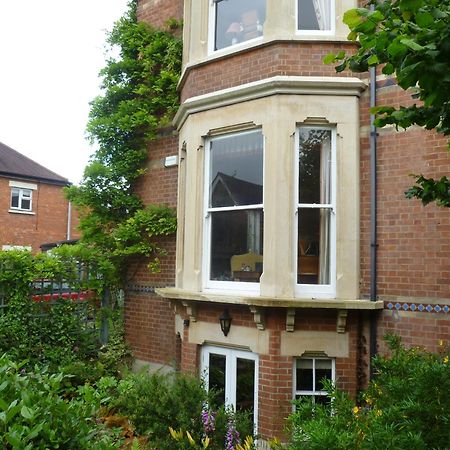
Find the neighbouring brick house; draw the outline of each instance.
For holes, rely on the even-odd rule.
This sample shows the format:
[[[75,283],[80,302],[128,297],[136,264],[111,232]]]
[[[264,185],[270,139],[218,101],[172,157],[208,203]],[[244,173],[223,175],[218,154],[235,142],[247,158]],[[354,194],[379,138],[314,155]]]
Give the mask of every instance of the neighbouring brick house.
[[[181,19],[184,10],[184,45],[183,72],[179,87],[182,104],[174,120],[174,128],[162,130],[158,140],[150,145],[148,170],[137,188],[145,202],[177,206],[178,234],[166,242],[168,254],[160,274],[150,275],[144,264],[137,264],[131,269],[126,304],[126,333],[137,360],[156,368],[173,367],[205,376],[207,385],[222,388],[227,401],[237,408],[252,409],[258,432],[265,438],[282,435],[285,419],[292,409],[291,399],[307,394],[320,401],[326,397],[319,383],[324,376],[336,381],[337,385],[355,395],[368,382],[370,354],[385,350],[381,337],[388,331],[400,334],[407,345],[421,345],[434,352],[449,343],[450,265],[450,211],[405,199],[403,192],[411,183],[410,172],[439,177],[449,172],[450,160],[443,137],[416,127],[400,132],[388,127],[371,134],[369,107],[371,94],[369,73],[358,77],[348,72],[337,76],[333,67],[321,63],[327,53],[353,49],[342,21],[343,12],[358,5],[355,0],[189,0],[179,0],[139,0],[137,17],[159,27],[170,16]],[[381,105],[398,105],[410,102],[410,96],[383,75],[376,78],[376,102]],[[377,217],[372,216],[371,154],[376,147]],[[222,332],[218,318],[232,317],[229,333]],[[178,167],[169,163],[176,154]]]
[[[77,236],[75,231],[76,218],[69,205],[63,193],[63,187],[69,185],[69,181],[28,158],[4,144],[0,142],[0,249],[21,248],[39,252],[42,244],[75,238]]]

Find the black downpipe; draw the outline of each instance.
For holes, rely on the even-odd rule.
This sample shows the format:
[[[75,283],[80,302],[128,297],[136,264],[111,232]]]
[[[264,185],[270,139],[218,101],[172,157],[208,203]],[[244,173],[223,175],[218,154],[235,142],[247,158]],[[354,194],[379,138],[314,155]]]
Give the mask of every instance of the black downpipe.
[[[377,129],[374,124],[375,116],[372,112],[370,115],[370,157],[371,203],[371,215],[370,234],[371,238],[370,249],[370,301],[376,301],[377,299],[377,207]],[[377,353],[377,310],[372,310],[370,317],[370,379],[372,380],[374,375],[373,370],[372,359]],[[370,67],[370,108],[376,107],[376,67]],[[371,5],[371,9],[374,9],[374,5]]]

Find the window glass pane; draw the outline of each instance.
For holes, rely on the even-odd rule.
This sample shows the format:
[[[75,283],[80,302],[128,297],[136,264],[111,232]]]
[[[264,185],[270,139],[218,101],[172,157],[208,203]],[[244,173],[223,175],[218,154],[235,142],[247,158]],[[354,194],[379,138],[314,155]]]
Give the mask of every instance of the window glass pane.
[[[215,29],[215,44],[214,49],[217,50],[249,40],[263,35],[263,29],[266,13],[266,0],[216,0]]]
[[[225,382],[226,360],[226,356],[217,354],[210,353],[209,358],[209,385],[207,389],[214,390],[217,395],[215,397],[216,403],[215,407],[221,406],[225,404]]]
[[[317,129],[301,128],[299,132],[299,203],[308,204],[329,204],[331,201],[331,184],[330,180],[331,164],[331,130],[323,130]]]
[[[330,232],[331,210],[326,208],[299,208],[298,215],[298,278],[297,282],[300,284],[330,284]]]
[[[298,30],[331,30],[331,0],[298,0]]]
[[[211,212],[211,252],[210,279],[222,281],[249,281],[258,282],[263,269],[263,214],[261,209]]]
[[[319,404],[325,405],[329,405],[331,403],[330,398],[329,396],[325,395],[318,395],[314,396],[314,403]]]
[[[211,141],[210,154],[211,161],[210,166],[210,207],[219,207],[262,204],[263,198],[263,139],[261,131],[250,133],[245,133],[217,139]]]
[[[322,381],[324,378],[328,380],[332,380],[332,365],[331,360],[319,359],[315,359],[315,386],[317,391],[325,390]]]
[[[296,389],[304,391],[313,391],[313,359],[297,359],[296,378]]]
[[[237,358],[236,390],[236,410],[250,412],[252,420],[254,419],[253,415],[254,411],[255,375],[255,362],[249,359]]]
[[[14,208],[18,208],[19,206],[19,189],[15,188],[14,187],[11,191],[11,207]]]
[[[28,210],[32,209],[31,208],[31,201],[30,199],[22,198],[21,207],[21,209]]]

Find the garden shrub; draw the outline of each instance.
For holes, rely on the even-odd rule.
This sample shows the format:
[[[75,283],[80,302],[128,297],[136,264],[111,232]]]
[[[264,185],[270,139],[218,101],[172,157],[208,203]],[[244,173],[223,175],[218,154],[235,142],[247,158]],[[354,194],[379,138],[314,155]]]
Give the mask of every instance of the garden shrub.
[[[110,408],[119,414],[128,417],[135,428],[137,434],[147,436],[151,446],[160,450],[179,450],[193,448],[187,439],[176,443],[169,432],[169,425],[172,429],[188,431],[196,443],[200,442],[205,436],[205,411],[213,393],[207,394],[201,381],[197,378],[184,374],[173,373],[169,374],[157,373],[150,374],[144,373],[131,374],[118,384],[118,397],[111,400]],[[207,448],[214,450],[224,450],[227,437],[227,432],[230,427],[230,421],[240,436],[252,435],[252,421],[244,414],[235,414],[222,408],[214,412],[214,428],[209,434],[211,439]]]
[[[391,356],[378,356],[373,360],[376,376],[366,391],[362,393],[360,402],[357,406],[346,394],[328,385],[333,404],[326,406],[312,403],[306,399],[296,403],[296,412],[289,417],[291,441],[287,448],[291,450],[304,449],[412,449],[450,449],[450,367],[448,354],[432,354],[419,348],[404,349],[399,338],[394,336],[386,336],[391,352]]]
[[[85,396],[79,396],[69,400],[63,396],[62,382],[65,376],[61,373],[49,373],[41,366],[32,371],[27,371],[22,363],[16,363],[4,354],[0,359],[0,448],[7,450],[27,450],[60,448],[79,450],[103,449],[108,450],[120,447],[121,442],[112,430],[107,430],[94,421],[93,417],[100,405],[105,400],[100,393],[86,401]]]

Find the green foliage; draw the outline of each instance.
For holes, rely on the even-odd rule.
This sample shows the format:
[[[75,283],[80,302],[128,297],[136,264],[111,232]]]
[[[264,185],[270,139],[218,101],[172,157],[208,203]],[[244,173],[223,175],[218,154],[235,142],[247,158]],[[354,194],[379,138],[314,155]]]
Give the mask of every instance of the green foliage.
[[[450,207],[450,179],[444,176],[437,180],[432,179],[434,178],[426,178],[421,175],[412,175],[415,179],[415,185],[405,192],[406,198],[413,198],[413,197],[421,199],[422,203],[425,205],[435,201],[438,206]]]
[[[391,123],[398,127],[407,128],[414,124],[449,135],[450,131],[450,0],[414,0],[408,1],[372,0],[368,3],[373,6],[373,10],[358,8],[347,11],[344,15],[344,22],[351,29],[348,39],[360,43],[359,49],[354,55],[346,56],[344,51],[334,55],[328,55],[325,59],[326,63],[340,62],[336,69],[339,73],[347,68],[355,72],[365,72],[372,66],[383,64],[382,72],[387,75],[395,75],[399,86],[405,90],[410,89],[413,97],[420,102],[411,106],[398,108],[386,107],[375,108],[373,112],[377,115],[375,123],[379,128]],[[418,186],[408,190],[407,197],[419,197],[425,204],[435,200],[441,206],[450,206],[449,181],[447,177],[437,181],[418,176],[416,181]]]
[[[296,412],[290,416],[291,441],[287,449],[362,449],[373,450],[382,448],[403,449],[450,449],[450,435],[448,428],[450,417],[450,398],[448,394],[450,387],[450,367],[448,355],[436,355],[428,353],[418,348],[404,349],[398,337],[388,336],[387,339],[392,353],[391,357],[378,356],[374,361],[377,376],[362,395],[361,406],[356,406],[347,394],[338,391],[335,387],[328,385],[332,400],[332,406],[315,405],[305,399],[296,404]]]
[[[181,70],[181,39],[175,35],[177,24],[172,20],[168,31],[151,29],[146,23],[136,21],[136,0],[132,0],[128,11],[115,25],[107,40],[110,52],[105,68],[101,71],[103,94],[92,101],[87,131],[90,140],[99,146],[85,170],[83,181],[79,186],[72,186],[67,189],[68,198],[78,207],[81,215],[82,244],[97,253],[99,259],[107,259],[114,266],[116,278],[122,271],[128,256],[133,254],[153,258],[152,270],[158,270],[158,257],[164,252],[155,242],[156,237],[173,233],[176,225],[173,211],[163,206],[144,209],[141,201],[134,191],[135,182],[144,172],[148,142],[155,138],[158,129],[167,125],[178,107],[178,96],[176,88]]]
[[[100,325],[96,319],[96,312],[98,308],[98,298],[104,287],[102,283],[102,272],[93,264],[79,264],[70,252],[62,250],[62,256],[43,254],[34,255],[29,252],[17,251],[0,252],[0,304],[6,305],[0,311],[0,354],[5,353],[19,361],[26,359],[31,366],[38,363],[48,365],[53,370],[66,366],[61,370],[73,376],[64,379],[64,383],[74,385],[83,384],[86,380],[93,381],[105,374],[114,374],[130,361],[130,354],[124,340],[122,313],[121,305],[112,304],[108,312],[110,323],[110,339],[107,345],[100,348],[98,329]],[[56,297],[50,302],[41,298],[52,291],[52,286],[70,286],[72,292],[82,292],[91,296],[88,300],[76,301]],[[45,289],[37,294],[32,288],[34,284]],[[48,284],[48,292],[44,287]]]
[[[84,398],[77,398],[68,400],[62,396],[62,384],[64,377],[61,373],[50,374],[41,368],[31,372],[26,372],[22,363],[17,364],[3,354],[0,358],[0,447],[6,450],[25,450],[55,448],[61,448],[78,450],[89,449],[110,449],[119,448],[121,443],[112,432],[104,429],[93,421],[93,415],[104,399],[99,395],[87,403]]]
[[[188,431],[195,442],[201,442],[205,435],[202,412],[210,400],[210,396],[204,389],[203,385],[198,379],[184,374],[140,373],[130,375],[118,383],[117,391],[119,395],[110,401],[109,407],[121,415],[128,417],[138,433],[147,437],[152,448],[157,448],[161,450],[172,450],[175,446],[173,438],[169,433],[169,427],[178,430]],[[214,414],[215,430],[210,436],[208,448],[212,450],[223,450],[229,422],[232,420],[241,436],[252,435],[252,424],[248,417],[242,414],[236,414],[222,408]],[[178,450],[192,448],[188,440],[176,444]]]

